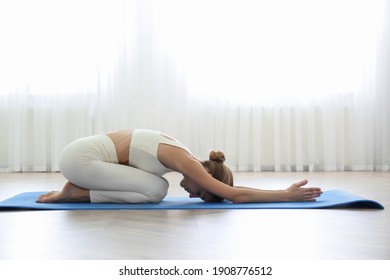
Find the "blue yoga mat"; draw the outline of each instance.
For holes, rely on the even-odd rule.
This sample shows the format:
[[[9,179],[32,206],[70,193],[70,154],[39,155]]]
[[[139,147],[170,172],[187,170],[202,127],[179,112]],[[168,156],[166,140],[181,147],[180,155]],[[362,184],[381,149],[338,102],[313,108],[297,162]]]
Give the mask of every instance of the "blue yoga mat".
[[[254,203],[236,204],[226,201],[219,203],[208,203],[204,202],[198,198],[178,197],[166,197],[161,203],[139,204],[93,203],[36,203],[35,201],[39,196],[46,192],[30,192],[22,193],[13,197],[0,202],[0,210],[22,209],[39,210],[164,210],[197,209],[316,209],[336,207],[355,207],[366,208],[385,209],[382,205],[375,201],[366,199],[344,191],[335,190],[325,191],[321,197],[316,202],[288,202],[266,203]]]

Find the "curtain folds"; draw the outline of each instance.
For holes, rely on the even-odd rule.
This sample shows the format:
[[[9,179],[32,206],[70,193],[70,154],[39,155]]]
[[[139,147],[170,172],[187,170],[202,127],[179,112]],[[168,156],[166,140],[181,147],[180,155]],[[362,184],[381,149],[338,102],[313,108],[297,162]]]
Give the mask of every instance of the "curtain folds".
[[[76,138],[130,127],[160,130],[179,139],[201,158],[206,158],[211,149],[224,150],[229,166],[238,171],[285,171],[390,170],[390,80],[389,0],[367,1],[337,0],[319,1],[185,0],[178,1],[128,0],[28,1],[17,0],[0,2],[0,132],[0,172],[58,171],[58,160],[63,148]]]

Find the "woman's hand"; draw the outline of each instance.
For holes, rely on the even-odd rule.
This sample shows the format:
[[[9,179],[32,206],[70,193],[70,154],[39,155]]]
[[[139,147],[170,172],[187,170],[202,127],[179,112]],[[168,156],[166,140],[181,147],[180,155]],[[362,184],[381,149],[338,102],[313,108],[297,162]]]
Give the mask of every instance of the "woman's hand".
[[[320,197],[322,193],[321,188],[309,187],[311,188],[303,188],[308,182],[308,180],[302,180],[302,181],[292,184],[289,188],[285,189],[288,194],[288,200],[291,201],[316,201],[316,198]]]

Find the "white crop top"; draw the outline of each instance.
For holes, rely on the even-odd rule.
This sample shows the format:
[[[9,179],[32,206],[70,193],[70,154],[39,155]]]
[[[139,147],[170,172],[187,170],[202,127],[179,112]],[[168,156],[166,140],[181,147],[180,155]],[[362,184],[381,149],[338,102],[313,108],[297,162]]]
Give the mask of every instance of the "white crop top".
[[[154,174],[160,176],[172,171],[171,169],[167,168],[158,160],[157,153],[158,148],[159,144],[166,144],[180,148],[186,151],[191,154],[187,147],[186,147],[181,143],[171,138],[166,137],[160,132],[151,130],[141,129],[135,129],[133,132],[130,146],[129,155],[129,166],[135,167],[140,169]]]

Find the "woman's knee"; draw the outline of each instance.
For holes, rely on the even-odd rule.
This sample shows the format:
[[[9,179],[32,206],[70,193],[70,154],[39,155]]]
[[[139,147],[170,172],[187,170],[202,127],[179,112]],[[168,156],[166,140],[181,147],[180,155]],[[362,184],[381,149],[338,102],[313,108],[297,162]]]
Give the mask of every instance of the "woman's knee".
[[[162,201],[166,196],[168,191],[169,185],[168,181],[164,178],[162,177],[158,177],[155,179],[157,179],[152,188],[149,192],[145,194],[150,200],[150,202],[154,203]]]

